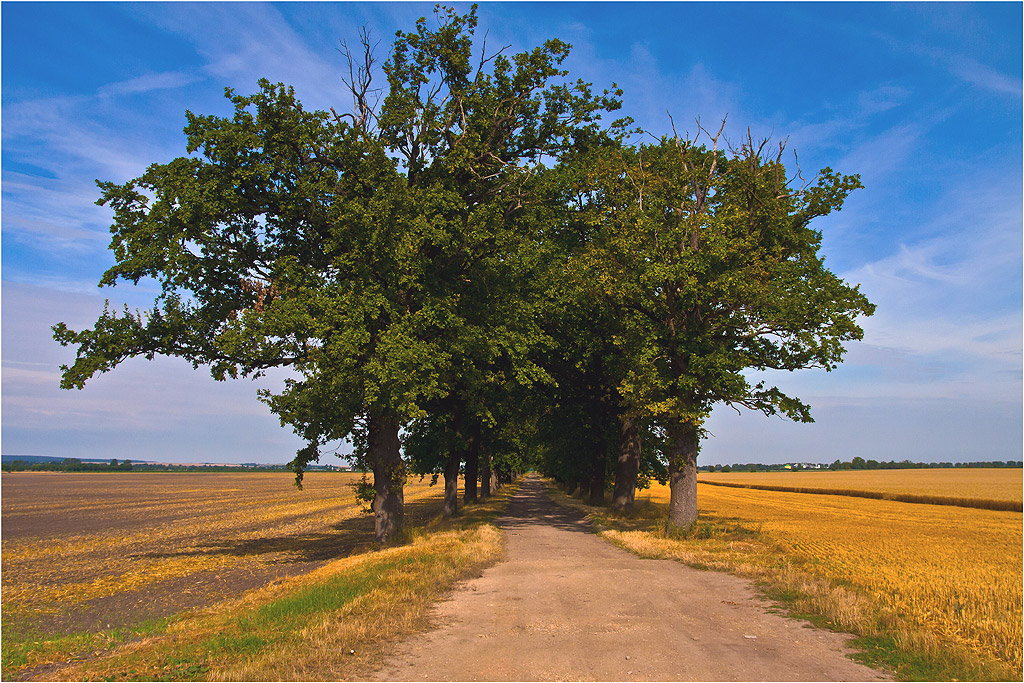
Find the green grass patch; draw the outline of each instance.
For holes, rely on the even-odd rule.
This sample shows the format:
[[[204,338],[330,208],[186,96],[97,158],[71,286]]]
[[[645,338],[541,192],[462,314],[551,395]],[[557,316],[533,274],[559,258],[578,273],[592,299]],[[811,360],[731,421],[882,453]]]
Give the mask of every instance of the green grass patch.
[[[312,613],[324,612],[340,608],[358,596],[366,592],[379,581],[382,575],[419,562],[423,562],[423,558],[404,557],[372,563],[357,570],[338,575],[326,581],[304,588],[286,597],[261,606],[251,620],[247,620],[246,627],[254,629],[263,629],[273,625],[288,626]]]
[[[80,659],[117,647],[131,641],[146,638],[165,631],[172,618],[151,619],[130,627],[120,627],[93,632],[80,632],[56,635],[46,633],[26,625],[17,615],[4,613],[2,625],[2,680],[11,680],[24,669]]]
[[[852,658],[869,666],[893,671],[900,681],[954,681],[958,680],[981,681],[998,681],[1021,680],[1021,673],[1004,663],[942,651],[915,650],[902,645],[897,637],[890,635],[877,636],[862,636],[853,640],[851,645],[859,650]]]

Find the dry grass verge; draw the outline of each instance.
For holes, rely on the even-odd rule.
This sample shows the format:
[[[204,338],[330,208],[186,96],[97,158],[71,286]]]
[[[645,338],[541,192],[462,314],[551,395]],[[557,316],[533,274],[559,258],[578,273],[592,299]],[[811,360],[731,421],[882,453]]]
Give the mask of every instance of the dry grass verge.
[[[732,511],[732,516],[709,512],[702,506],[700,521],[685,535],[665,534],[666,505],[649,499],[638,501],[637,512],[630,518],[615,515],[606,508],[589,506],[551,487],[551,495],[556,501],[586,512],[607,540],[642,557],[677,560],[697,568],[725,571],[754,580],[767,596],[786,608],[793,616],[807,619],[818,625],[858,636],[853,644],[864,651],[857,658],[872,666],[889,669],[901,680],[1021,680],[1019,606],[999,624],[978,624],[979,629],[997,628],[1005,645],[978,647],[975,641],[937,627],[940,614],[922,622],[913,608],[888,601],[882,591],[871,591],[854,582],[841,579],[821,570],[833,557],[797,551],[780,539],[777,530],[754,515]],[[961,607],[967,615],[977,606],[966,604]],[[987,512],[978,514],[1012,514]]]
[[[35,671],[34,676],[48,680],[342,680],[366,677],[382,660],[392,642],[426,626],[430,607],[459,581],[476,574],[499,559],[503,548],[501,532],[487,522],[503,509],[514,487],[508,487],[486,502],[466,508],[462,516],[454,520],[436,519],[408,533],[405,544],[333,561],[305,575],[287,578],[217,605],[181,615],[153,628],[151,633],[79,660]]]

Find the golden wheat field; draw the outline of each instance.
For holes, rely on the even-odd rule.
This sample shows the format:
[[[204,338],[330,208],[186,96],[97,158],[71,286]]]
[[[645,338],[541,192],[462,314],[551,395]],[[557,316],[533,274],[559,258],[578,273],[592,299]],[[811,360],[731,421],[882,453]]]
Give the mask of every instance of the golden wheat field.
[[[1020,503],[1024,497],[1024,471],[1020,468],[963,468],[951,469],[862,470],[777,472],[729,472],[699,473],[698,477],[700,481],[793,487],[823,488],[958,498],[972,498]]]
[[[2,603],[5,638],[84,632],[129,625],[202,606],[285,577],[300,574],[373,543],[373,517],[362,513],[350,485],[361,475],[338,473],[309,473],[299,491],[289,473],[5,473],[2,478]],[[441,490],[414,479],[405,487],[406,515],[419,522],[440,511]]]
[[[698,506],[701,512],[722,518],[742,520],[762,531],[781,554],[794,559],[806,572],[850,586],[870,598],[875,605],[906,617],[922,629],[970,649],[1020,667],[1022,634],[1022,520],[1020,513],[825,495],[704,486],[698,486]],[[650,490],[639,494],[637,499],[662,504],[669,502],[669,487],[654,484]]]

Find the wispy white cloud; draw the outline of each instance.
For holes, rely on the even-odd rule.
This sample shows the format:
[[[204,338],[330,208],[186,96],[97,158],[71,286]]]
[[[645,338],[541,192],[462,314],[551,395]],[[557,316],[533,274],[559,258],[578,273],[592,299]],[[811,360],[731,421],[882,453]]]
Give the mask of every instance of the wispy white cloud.
[[[637,123],[654,135],[670,134],[673,121],[678,135],[693,138],[699,134],[697,118],[703,127],[716,131],[723,119],[727,119],[726,136],[738,137],[745,132],[748,125],[758,126],[760,122],[753,120],[744,107],[742,86],[718,75],[703,61],[685,64],[667,63],[658,59],[642,40],[630,43],[628,60],[607,59],[584,35],[574,36],[571,68],[574,73],[598,87],[608,87],[615,81],[624,91],[625,113],[636,119]]]
[[[853,169],[864,178],[865,184],[874,183],[880,185],[895,174],[904,172],[910,159],[919,147],[932,122],[917,120],[909,120],[900,123],[881,132],[868,136],[859,136],[849,153],[839,160],[838,168]]]
[[[64,391],[59,388],[59,365],[73,362],[75,350],[62,348],[51,337],[50,326],[61,320],[76,330],[90,326],[103,307],[103,297],[4,281],[2,286],[3,334],[3,360],[0,369],[5,450],[8,433],[23,433],[27,430],[61,432],[78,429],[108,434],[107,443],[116,450],[118,439],[158,441],[176,429],[189,433],[190,439],[201,442],[204,434],[211,444],[224,442],[221,433],[226,422],[248,432],[277,434],[273,457],[279,462],[287,461],[299,444],[287,429],[278,427],[278,421],[256,397],[258,387],[279,388],[287,374],[280,371],[256,382],[243,380],[215,383],[203,369],[196,371],[184,360],[159,358],[151,362],[140,359],[130,360],[111,373],[94,377],[83,390]],[[215,451],[203,455],[215,459]],[[79,446],[67,443],[72,452]]]
[[[883,231],[869,249],[874,257],[840,273],[844,280],[858,285],[878,309],[874,316],[860,320],[866,334],[862,342],[851,343],[845,363],[833,372],[764,373],[757,375],[815,404],[825,397],[831,406],[853,401],[989,401],[1019,405],[1024,387],[1022,376],[1022,271],[1021,196],[1017,179],[990,172],[962,178],[941,193],[942,202],[909,215],[904,212],[879,217],[893,238],[887,241]],[[857,219],[848,228],[853,234],[858,231]]]
[[[1022,351],[1021,270],[1022,266],[1021,197],[1012,180],[983,176],[946,193],[941,211],[917,227],[919,240],[896,242],[891,253],[842,274],[845,280],[859,284],[878,308],[874,316],[863,321],[865,336],[860,348],[875,349],[873,360],[862,354],[851,354],[854,361],[882,372],[860,379],[853,377],[842,389],[851,395],[920,398],[934,397],[1020,400],[1022,385]]]
[[[898,85],[886,84],[873,89],[857,93],[856,97],[858,108],[859,118],[889,111],[906,103],[911,96],[911,92],[908,88]]]
[[[91,250],[104,247],[110,235],[102,221],[110,212],[94,205],[98,192],[93,183],[73,182],[27,176],[6,171],[3,175],[3,195],[4,199],[3,230],[5,238],[45,243],[54,248],[74,250]]]
[[[905,300],[913,293],[912,303],[919,304],[922,298],[950,297],[962,291],[970,294],[970,300],[953,302],[957,307],[973,305],[987,311],[983,297],[979,300],[976,295],[995,294],[1009,286],[1020,292],[1020,279],[1013,276],[1021,271],[1022,234],[1020,228],[1022,203],[1017,179],[986,173],[965,178],[943,193],[943,202],[926,213],[918,215],[918,223],[911,231],[902,226],[898,233],[904,239],[891,241],[890,252],[846,274],[851,280],[878,283],[883,292],[892,287],[900,288],[900,299]],[[936,282],[950,284],[951,288],[935,288]],[[912,243],[905,240],[915,237]]]
[[[5,106],[3,135],[5,152],[28,160],[62,178],[74,177],[82,171],[90,171],[114,178],[130,178],[143,170],[155,147],[141,128],[129,129],[120,126],[120,121],[106,118],[98,103],[99,97],[75,96],[24,101]]]
[[[200,81],[204,79],[196,74],[177,71],[143,75],[134,78],[102,86],[97,93],[100,97],[113,97],[151,92],[157,90],[182,88]]]
[[[952,285],[962,285],[968,283],[976,273],[970,272],[967,262],[963,261],[941,265],[937,261],[937,257],[948,249],[947,240],[935,239],[911,249],[904,244],[900,244],[898,253],[876,262],[867,264],[854,276],[871,281],[897,281],[902,283],[923,282],[931,281]]]
[[[4,106],[3,140],[6,170],[3,175],[3,231],[5,238],[59,253],[101,252],[109,238],[110,209],[94,205],[100,194],[93,179],[123,181],[141,174],[151,162],[172,158],[173,150],[182,151],[178,125],[165,125],[164,130],[155,132],[166,119],[183,119],[183,105],[173,115],[165,111],[147,112],[159,104],[152,99],[158,92],[179,90],[199,80],[197,76],[180,72],[150,74],[101,86],[91,95],[59,96],[13,102]],[[124,98],[139,94],[149,98],[141,110],[126,104]],[[19,163],[39,173],[21,173]]]
[[[55,368],[44,363],[35,363],[11,361],[4,363],[2,371],[3,381],[19,385],[34,385],[55,386],[59,384],[60,378],[60,372]]]
[[[799,153],[802,160],[807,153],[814,159],[838,169],[852,169],[866,179],[881,180],[891,173],[902,169],[927,132],[936,122],[935,118],[904,117],[897,123],[879,129],[878,116],[906,105],[910,95],[906,89],[892,85],[884,85],[854,93],[835,105],[821,108],[791,121],[782,113],[775,116],[779,132],[788,138],[787,147]]]
[[[1024,88],[1020,78],[1002,73],[973,59],[960,56],[952,56],[948,60],[950,71],[966,82],[995,93],[1020,97]]]
[[[981,63],[972,57],[953,51],[932,46],[919,41],[908,40],[904,37],[897,37],[881,31],[873,31],[872,36],[888,45],[893,52],[913,54],[943,68],[960,82],[994,94],[1010,96],[1019,98],[1024,90],[1024,84],[1019,76],[1002,73],[993,67]]]
[[[206,63],[201,70],[220,87],[230,86],[243,93],[254,91],[259,77],[294,86],[299,97],[308,108],[344,107],[348,103],[341,77],[342,57],[334,49],[337,43],[328,47],[313,44],[296,30],[278,8],[264,3],[203,3],[186,5],[170,5],[138,9],[165,31],[187,38]],[[356,36],[355,25],[346,32],[339,34],[335,40]]]
[[[895,349],[921,356],[933,356],[941,354],[951,354],[961,359],[961,367],[965,370],[970,370],[978,359],[989,359],[1008,369],[1020,369],[1021,327],[1024,320],[1020,314],[1014,314],[976,319],[963,319],[928,317],[908,320],[903,316],[884,312],[864,323],[866,342],[884,348]]]

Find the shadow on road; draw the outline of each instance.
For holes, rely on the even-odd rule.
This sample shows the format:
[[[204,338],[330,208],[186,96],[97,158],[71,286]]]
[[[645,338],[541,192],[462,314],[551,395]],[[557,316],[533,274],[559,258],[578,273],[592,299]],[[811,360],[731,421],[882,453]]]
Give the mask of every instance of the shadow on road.
[[[595,530],[582,513],[557,504],[548,497],[544,483],[535,477],[527,477],[523,482],[519,490],[511,499],[508,510],[504,516],[496,520],[496,524],[503,529],[512,529],[538,525],[552,526],[558,529],[583,533],[595,533]]]

